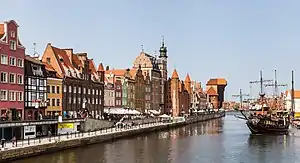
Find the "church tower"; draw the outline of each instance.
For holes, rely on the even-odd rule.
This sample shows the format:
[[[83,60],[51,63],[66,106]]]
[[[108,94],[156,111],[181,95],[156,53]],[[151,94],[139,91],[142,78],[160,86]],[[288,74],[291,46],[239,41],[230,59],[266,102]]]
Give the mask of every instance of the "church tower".
[[[168,59],[167,52],[167,47],[165,45],[164,40],[164,36],[162,39],[162,44],[159,51],[160,55],[159,56],[160,60],[159,63],[159,68],[161,72],[161,80],[162,78],[161,87],[161,96],[162,94],[161,101],[161,109],[164,110],[165,110],[165,99],[166,83],[168,78],[167,63],[167,57]]]

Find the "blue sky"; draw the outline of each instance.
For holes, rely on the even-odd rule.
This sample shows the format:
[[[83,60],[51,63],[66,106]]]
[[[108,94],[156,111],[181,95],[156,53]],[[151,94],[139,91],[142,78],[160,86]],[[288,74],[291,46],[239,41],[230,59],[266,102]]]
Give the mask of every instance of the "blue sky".
[[[41,55],[46,45],[49,41],[55,46],[63,48],[72,48],[77,52],[88,52],[89,56],[93,57],[96,63],[102,62],[106,65],[116,68],[124,68],[131,67],[134,59],[140,53],[142,43],[146,52],[152,53],[160,47],[161,36],[165,36],[166,43],[169,51],[169,74],[176,68],[182,78],[189,72],[193,80],[201,81],[204,85],[209,78],[224,77],[229,81],[226,91],[226,99],[232,99],[231,95],[237,93],[240,87],[249,93],[249,80],[259,80],[259,71],[263,69],[265,78],[273,78],[273,70],[277,69],[280,83],[290,83],[291,70],[295,70],[295,87],[300,88],[297,80],[299,75],[300,49],[300,1],[294,0],[289,1],[275,0],[253,0],[249,1],[233,0],[137,0],[91,0],[87,1],[77,0],[54,0],[50,1],[32,0],[1,0],[0,21],[15,19],[20,26],[20,39],[27,48],[27,53],[33,53],[33,42],[37,43],[37,50]],[[257,84],[252,91],[258,90]]]

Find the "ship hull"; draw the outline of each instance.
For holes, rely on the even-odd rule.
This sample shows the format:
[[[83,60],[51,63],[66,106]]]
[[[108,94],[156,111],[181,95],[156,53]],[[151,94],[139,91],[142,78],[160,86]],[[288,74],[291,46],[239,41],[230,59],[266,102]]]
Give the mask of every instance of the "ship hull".
[[[270,127],[266,127],[263,125],[258,124],[254,125],[254,124],[248,121],[246,123],[248,127],[252,134],[288,134],[289,132],[288,126],[287,126],[283,128]]]

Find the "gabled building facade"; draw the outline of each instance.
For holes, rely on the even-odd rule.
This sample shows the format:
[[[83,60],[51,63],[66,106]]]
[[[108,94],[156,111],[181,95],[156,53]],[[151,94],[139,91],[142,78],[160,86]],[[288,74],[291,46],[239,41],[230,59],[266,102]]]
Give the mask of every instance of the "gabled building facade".
[[[45,62],[44,63],[47,74],[47,103],[46,114],[44,114],[48,117],[56,118],[57,116],[62,115],[62,92],[63,90],[62,79],[57,73],[51,65]]]
[[[111,108],[115,107],[115,91],[114,82],[114,78],[113,74],[108,74],[110,75],[105,75],[105,79],[104,92],[104,107],[107,108]]]
[[[164,112],[165,104],[164,100],[165,96],[165,91],[166,87],[165,84],[167,80],[167,47],[165,47],[164,42],[165,41],[163,41],[159,51],[160,53],[159,57],[150,55],[151,54],[146,53],[143,51],[137,56],[133,64],[133,69],[138,69],[140,65],[144,76],[148,75],[149,74],[151,82],[151,89],[152,93],[151,98],[152,103],[151,104],[151,109]]]
[[[45,66],[38,58],[39,57],[31,57],[27,55],[25,58],[25,95],[24,102],[25,100],[24,119],[27,120],[42,120],[45,115],[45,110],[47,106],[47,75],[46,71]]]
[[[172,74],[172,76],[168,81],[166,90],[168,91],[166,97],[167,102],[166,103],[166,108],[168,109],[166,112],[176,117],[181,115],[189,113],[190,101],[190,96],[183,81],[180,80],[177,72],[176,69],[175,69]]]
[[[2,119],[9,120],[18,120],[23,119],[24,115],[24,67],[25,51],[25,47],[21,44],[19,36],[18,24],[14,20],[10,20],[0,24],[0,111]]]
[[[96,70],[96,68],[93,60],[88,58],[87,53],[73,53],[73,49],[63,49],[55,47],[50,44],[48,44],[42,57],[42,61],[52,65],[55,70],[59,76],[63,77],[63,98],[62,102],[63,116],[68,117],[74,117],[74,118],[82,116],[82,111],[88,111],[91,116],[95,117],[103,115],[104,93],[104,70],[102,71]]]
[[[139,68],[137,70],[135,77],[135,109],[142,113],[145,113],[145,81],[144,76],[141,69],[141,66],[139,66]]]

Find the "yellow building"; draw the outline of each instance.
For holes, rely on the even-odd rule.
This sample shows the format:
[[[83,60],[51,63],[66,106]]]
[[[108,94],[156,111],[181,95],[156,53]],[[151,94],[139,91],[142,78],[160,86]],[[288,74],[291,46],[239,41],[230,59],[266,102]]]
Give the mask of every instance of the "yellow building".
[[[44,63],[48,74],[47,81],[47,101],[46,116],[55,116],[62,115],[62,78],[60,78],[52,66],[46,63]]]

